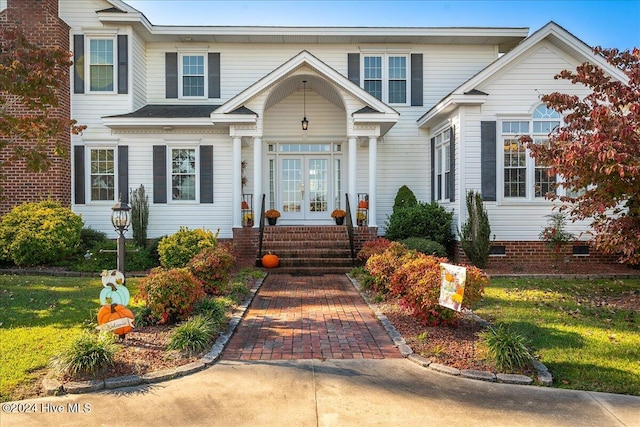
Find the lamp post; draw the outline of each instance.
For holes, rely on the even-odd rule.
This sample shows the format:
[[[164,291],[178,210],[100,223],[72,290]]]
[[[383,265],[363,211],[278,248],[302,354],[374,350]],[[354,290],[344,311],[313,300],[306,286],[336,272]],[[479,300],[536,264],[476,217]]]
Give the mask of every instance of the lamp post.
[[[128,229],[130,224],[130,213],[129,215],[130,207],[126,202],[121,202],[121,197],[119,200],[112,208],[111,220],[115,230],[119,233],[117,245],[117,270],[125,274],[125,233]]]

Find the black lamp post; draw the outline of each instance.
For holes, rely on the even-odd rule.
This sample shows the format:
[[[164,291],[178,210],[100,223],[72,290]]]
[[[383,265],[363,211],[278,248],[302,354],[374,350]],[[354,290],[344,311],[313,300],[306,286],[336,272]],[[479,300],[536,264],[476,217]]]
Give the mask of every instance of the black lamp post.
[[[119,200],[112,208],[111,220],[115,230],[119,233],[117,249],[117,270],[125,274],[125,238],[124,233],[128,230],[130,223],[130,213],[129,215],[130,207],[126,202],[122,203],[120,197]]]

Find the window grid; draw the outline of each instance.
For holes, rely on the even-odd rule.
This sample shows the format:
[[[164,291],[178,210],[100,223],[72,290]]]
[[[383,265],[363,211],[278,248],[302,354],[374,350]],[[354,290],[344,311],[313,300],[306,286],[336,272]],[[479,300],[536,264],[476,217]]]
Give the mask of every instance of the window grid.
[[[90,168],[91,198],[92,201],[111,201],[115,200],[115,174],[114,149],[91,149],[90,154]]]
[[[407,90],[406,71],[406,57],[389,57],[389,103],[406,103]]]
[[[183,69],[183,96],[188,97],[203,97],[205,92],[205,79],[204,56],[200,55],[194,55],[186,56],[186,55],[182,57]]]
[[[381,55],[376,55],[364,56],[363,65],[363,89],[376,98],[392,104],[406,104],[407,100],[408,80],[407,75],[408,59],[408,55],[398,56],[389,56],[385,54]]]
[[[378,99],[382,100],[382,56],[368,56],[364,58],[364,89],[373,96]]]
[[[437,200],[445,200],[450,199],[450,181],[451,177],[450,170],[450,129],[447,129],[435,136],[436,162],[435,168],[436,178],[436,196]]]
[[[114,89],[114,39],[90,39],[89,66],[89,73],[90,91],[101,92],[112,92]]]
[[[515,139],[504,139],[504,197],[526,197],[526,184],[527,186],[526,172],[527,154],[525,146],[519,140]]]
[[[172,149],[171,173],[172,187],[172,200],[176,201],[187,200],[196,201],[196,149]]]

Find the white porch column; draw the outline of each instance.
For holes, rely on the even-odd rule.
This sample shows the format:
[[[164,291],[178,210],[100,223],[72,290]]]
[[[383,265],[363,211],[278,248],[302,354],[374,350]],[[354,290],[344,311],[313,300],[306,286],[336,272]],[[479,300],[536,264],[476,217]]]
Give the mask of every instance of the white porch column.
[[[262,180],[262,139],[259,137],[255,137],[253,141],[254,147],[253,155],[254,177],[254,183],[253,187],[254,197],[253,205],[254,211],[254,227],[259,227],[259,218],[261,207],[263,189]]]
[[[348,137],[348,192],[352,218],[356,219],[355,218],[356,211],[357,205],[356,182],[357,168],[356,154],[357,146],[357,139],[354,137]]]
[[[376,191],[377,159],[377,137],[369,137],[369,175],[368,206],[369,210],[368,215],[368,225],[371,227],[377,226],[376,213]]]
[[[242,227],[242,214],[241,210],[242,194],[242,187],[241,183],[242,181],[241,174],[242,176],[241,165],[242,160],[241,157],[241,137],[233,136],[232,171],[232,228],[238,228]]]

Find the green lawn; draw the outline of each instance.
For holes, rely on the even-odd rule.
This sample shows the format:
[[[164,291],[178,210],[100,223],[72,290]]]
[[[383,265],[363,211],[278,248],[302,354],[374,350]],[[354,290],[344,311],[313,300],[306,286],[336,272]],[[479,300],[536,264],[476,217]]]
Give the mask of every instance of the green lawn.
[[[100,277],[92,278],[49,277],[31,276],[8,276],[0,275],[0,401],[12,400],[16,398],[16,390],[22,387],[28,387],[39,378],[42,371],[47,365],[50,358],[82,331],[82,326],[95,317],[100,306],[99,295],[102,288]],[[139,282],[135,279],[129,279],[126,286],[134,290]]]
[[[640,279],[626,280],[572,280],[492,279],[490,286],[486,287],[484,300],[475,311],[480,316],[494,323],[505,323],[528,339],[539,360],[547,366],[554,378],[554,386],[574,389],[640,395],[640,314],[636,311],[618,308],[607,303],[612,298],[637,298],[640,293]]]

